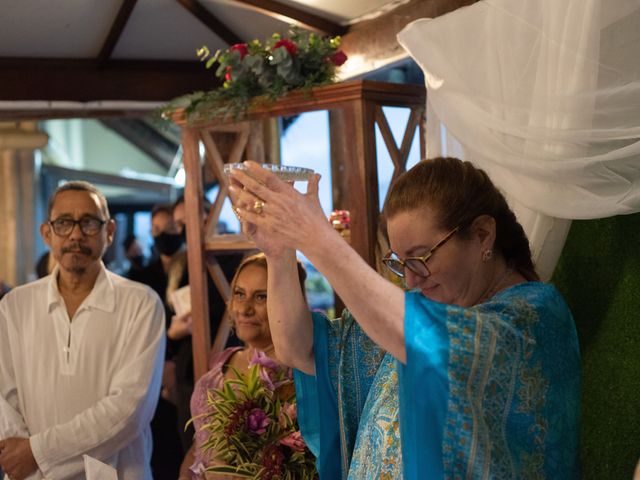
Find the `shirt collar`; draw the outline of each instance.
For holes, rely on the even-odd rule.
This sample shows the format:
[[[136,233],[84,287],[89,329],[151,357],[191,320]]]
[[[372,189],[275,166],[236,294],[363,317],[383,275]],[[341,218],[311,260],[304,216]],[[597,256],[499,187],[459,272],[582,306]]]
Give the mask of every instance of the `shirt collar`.
[[[100,261],[100,270],[93,289],[83,303],[83,307],[95,308],[109,313],[113,313],[115,309],[115,292],[112,280],[109,276],[103,263]],[[60,268],[57,264],[49,276],[49,281],[47,291],[47,305],[49,313],[56,305],[65,305],[58,288],[57,280]]]

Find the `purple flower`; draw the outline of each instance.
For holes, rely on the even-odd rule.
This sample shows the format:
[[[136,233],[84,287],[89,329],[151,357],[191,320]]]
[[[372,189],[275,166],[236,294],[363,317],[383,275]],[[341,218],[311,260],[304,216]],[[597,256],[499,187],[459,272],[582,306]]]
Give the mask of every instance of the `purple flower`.
[[[269,357],[263,352],[256,349],[253,354],[249,362],[249,366],[255,365],[259,365],[273,370],[277,370],[281,367],[277,362]]]
[[[266,413],[262,409],[258,408],[254,408],[249,414],[247,418],[247,429],[252,432],[256,434],[260,435],[266,432],[266,428],[271,422]]]
[[[259,376],[263,383],[269,390],[274,391],[277,387],[275,383],[273,381],[267,369],[265,368],[260,368],[259,371]]]
[[[259,367],[259,376],[263,383],[269,390],[274,391],[284,384],[288,382],[287,369],[283,367],[274,360],[261,351],[255,350],[252,357],[249,362],[249,366],[258,365]]]

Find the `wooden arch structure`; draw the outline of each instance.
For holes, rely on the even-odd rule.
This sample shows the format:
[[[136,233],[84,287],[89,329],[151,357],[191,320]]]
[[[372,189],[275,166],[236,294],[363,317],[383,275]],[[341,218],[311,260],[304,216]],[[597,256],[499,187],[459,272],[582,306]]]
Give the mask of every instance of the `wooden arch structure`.
[[[223,174],[223,164],[237,162],[250,158],[259,161],[265,161],[262,133],[256,122],[263,119],[321,110],[329,110],[331,152],[333,204],[335,208],[349,210],[351,214],[351,245],[371,265],[375,264],[379,211],[377,160],[375,129],[377,124],[394,166],[393,180],[404,171],[415,132],[419,131],[421,158],[425,156],[424,122],[425,118],[425,90],[423,86],[395,84],[365,81],[353,81],[318,87],[309,92],[294,92],[276,102],[252,108],[240,122],[223,122],[217,121],[188,123],[177,111],[173,120],[182,127],[183,162],[186,173],[185,195],[188,262],[192,304],[194,365],[196,379],[205,373],[210,349],[209,315],[205,275],[209,274],[225,300],[230,296],[229,285],[213,254],[253,250],[256,246],[240,235],[215,235],[215,229],[223,204],[228,192],[228,183]],[[409,108],[410,112],[402,141],[398,147],[383,111],[384,106]],[[203,168],[216,178],[220,185],[219,193],[204,225],[201,220],[203,189]],[[226,158],[221,154],[216,142],[216,135],[222,132],[235,134],[235,139]],[[215,352],[223,349],[229,333],[229,324],[225,316],[213,345]],[[204,163],[202,167],[199,150],[201,141],[205,148]]]

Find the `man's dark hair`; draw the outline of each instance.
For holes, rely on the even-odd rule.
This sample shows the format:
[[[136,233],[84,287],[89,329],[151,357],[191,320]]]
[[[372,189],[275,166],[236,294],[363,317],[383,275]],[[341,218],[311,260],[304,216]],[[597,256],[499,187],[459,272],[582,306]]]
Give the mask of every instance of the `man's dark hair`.
[[[95,194],[98,198],[101,210],[106,219],[110,218],[106,197],[91,183],[84,181],[69,181],[58,187],[51,196],[48,203],[47,217],[50,219],[56,197],[61,193],[68,191],[83,191],[91,194]]]
[[[171,204],[158,204],[154,206],[153,205],[151,212],[151,218],[153,219],[157,214],[164,213],[169,214],[167,215],[172,216],[172,214],[174,206]]]

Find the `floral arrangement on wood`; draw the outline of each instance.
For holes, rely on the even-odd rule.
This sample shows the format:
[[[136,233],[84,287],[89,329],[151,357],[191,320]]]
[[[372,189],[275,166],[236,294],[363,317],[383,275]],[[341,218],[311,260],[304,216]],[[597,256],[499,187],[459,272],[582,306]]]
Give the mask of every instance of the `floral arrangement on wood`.
[[[256,352],[252,358],[247,372],[243,376],[235,370],[236,378],[226,380],[222,389],[209,392],[208,402],[209,411],[205,414],[207,421],[203,427],[210,434],[203,448],[214,452],[217,463],[207,468],[208,472],[258,480],[317,480],[318,476],[315,466],[315,459],[302,438],[297,423],[295,395],[291,370],[278,364],[261,352]]]
[[[334,82],[336,77],[336,69],[345,63],[347,56],[340,48],[341,37],[325,37],[291,26],[286,37],[276,33],[264,43],[258,40],[234,45],[223,51],[219,50],[212,55],[208,47],[204,46],[197,50],[197,55],[206,65],[208,69],[215,67],[215,76],[223,81],[222,87],[206,92],[197,92],[175,99],[164,109],[165,117],[177,108],[184,108],[188,117],[197,116],[213,117],[233,115],[237,118],[245,112],[253,101],[273,101],[296,89],[306,89]]]

